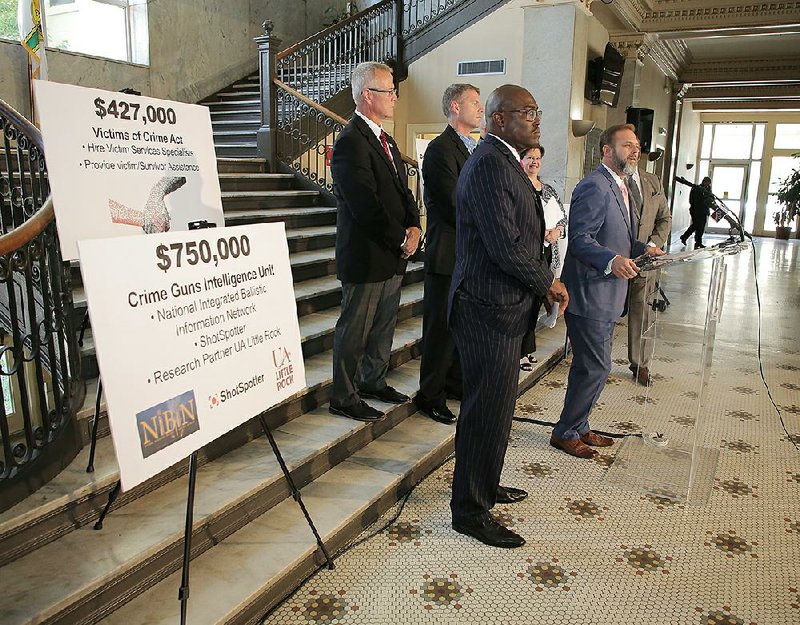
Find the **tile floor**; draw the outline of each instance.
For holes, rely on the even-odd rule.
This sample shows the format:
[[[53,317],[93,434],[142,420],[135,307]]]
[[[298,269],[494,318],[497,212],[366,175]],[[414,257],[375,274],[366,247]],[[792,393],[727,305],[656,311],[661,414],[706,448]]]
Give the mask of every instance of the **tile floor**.
[[[526,488],[532,496],[523,503],[495,508],[496,519],[526,537],[528,545],[518,550],[493,549],[451,531],[448,504],[453,460],[425,479],[410,496],[397,522],[340,557],[335,571],[322,570],[263,621],[270,625],[340,623],[364,625],[474,623],[565,625],[570,624],[800,625],[800,453],[786,435],[759,376],[752,253],[730,258],[725,300],[705,402],[699,418],[695,410],[700,366],[696,345],[659,341],[652,370],[656,384],[649,390],[633,384],[626,364],[626,327],[617,326],[612,375],[591,420],[594,428],[624,434],[636,433],[644,423],[654,424],[673,440],[690,440],[697,424],[701,447],[719,453],[706,504],[683,503],[670,492],[651,494],[620,488],[605,480],[621,443],[591,461],[577,460],[548,447],[549,427],[515,421],[504,471],[504,483]],[[762,358],[765,375],[791,436],[800,445],[799,243],[764,240],[758,241],[758,273],[763,307]],[[545,420],[558,419],[569,362],[563,362],[517,401],[517,416]],[[708,266],[687,264],[665,276],[662,283],[673,304],[666,315],[673,320],[689,314],[704,297]]]

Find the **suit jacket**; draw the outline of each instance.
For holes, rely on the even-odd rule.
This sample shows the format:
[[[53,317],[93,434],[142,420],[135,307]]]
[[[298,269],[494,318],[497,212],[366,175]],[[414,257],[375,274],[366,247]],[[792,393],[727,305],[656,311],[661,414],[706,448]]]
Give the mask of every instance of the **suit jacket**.
[[[425,266],[427,272],[445,275],[452,275],[455,263],[456,227],[456,187],[460,173],[469,155],[468,150],[456,131],[448,124],[444,131],[428,145],[423,161],[424,200],[427,211],[426,249]]]
[[[362,118],[355,114],[335,142],[331,157],[331,168],[337,205],[336,261],[338,278],[345,283],[363,283],[384,281],[405,271],[407,261],[402,258],[402,246],[407,226],[421,226],[416,203],[409,189],[402,157],[393,139],[386,135],[394,161],[393,167],[380,142]]]
[[[543,252],[544,221],[541,206],[535,201],[532,184],[516,159],[504,144],[490,135],[476,149],[467,161],[458,180],[457,195],[456,260],[451,286],[450,307],[455,294],[468,305],[473,323],[484,325],[509,336],[520,336],[533,326],[540,299],[545,296],[554,279]]]
[[[615,321],[623,312],[628,288],[627,281],[604,271],[610,262],[617,254],[628,258],[642,255],[646,250],[645,244],[635,239],[632,230],[625,217],[627,210],[619,186],[602,164],[579,183],[573,192],[569,216],[568,237],[569,243],[561,279],[566,286],[569,294],[568,312],[575,315],[602,321]]]
[[[650,240],[658,247],[663,249],[667,242],[671,231],[672,219],[661,182],[656,175],[641,171],[639,175],[641,181],[643,205],[640,212],[637,212],[636,217],[639,226],[636,239],[646,244]]]

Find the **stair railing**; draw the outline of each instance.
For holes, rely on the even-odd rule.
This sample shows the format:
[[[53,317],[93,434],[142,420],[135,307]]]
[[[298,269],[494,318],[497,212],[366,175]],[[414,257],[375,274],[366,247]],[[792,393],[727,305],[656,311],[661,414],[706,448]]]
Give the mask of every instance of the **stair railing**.
[[[0,496],[0,510],[6,509],[49,480],[74,458],[82,444],[75,416],[86,391],[80,373],[80,358],[73,321],[73,306],[68,263],[62,261],[48,182],[43,143],[38,130],[0,99],[0,279]]]
[[[277,98],[277,146],[276,155],[277,161],[300,175],[330,197],[333,191],[333,182],[330,166],[330,159],[333,146],[340,133],[348,123],[346,119],[327,109],[281,81],[275,80],[273,85]],[[403,159],[409,187],[415,198],[420,202],[419,185],[419,169],[416,161],[404,155]]]

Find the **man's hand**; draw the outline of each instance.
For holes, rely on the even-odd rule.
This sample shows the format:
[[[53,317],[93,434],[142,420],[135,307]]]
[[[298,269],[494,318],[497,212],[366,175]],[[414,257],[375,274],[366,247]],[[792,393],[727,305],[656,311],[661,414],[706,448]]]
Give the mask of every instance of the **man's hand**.
[[[618,255],[613,258],[611,265],[611,271],[616,277],[628,280],[637,276],[639,271],[638,267],[633,260],[619,255]]]
[[[564,284],[559,280],[555,278],[546,296],[546,301],[548,305],[548,310],[552,310],[552,305],[556,303],[559,305],[559,314],[563,314],[569,302],[569,298],[567,290]]]
[[[415,253],[418,246],[421,234],[421,230],[416,227],[408,227],[406,230],[406,241],[403,247],[401,248],[403,253],[403,258],[408,258]]]
[[[653,246],[648,245],[646,249],[646,252],[648,256],[657,256],[664,255],[665,251],[660,248]]]

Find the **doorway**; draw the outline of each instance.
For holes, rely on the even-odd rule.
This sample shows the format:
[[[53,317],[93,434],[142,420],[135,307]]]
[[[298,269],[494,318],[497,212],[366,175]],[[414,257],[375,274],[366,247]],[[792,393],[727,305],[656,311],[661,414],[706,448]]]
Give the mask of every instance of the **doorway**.
[[[754,218],[754,214],[748,214],[748,208],[752,207],[753,203],[747,201],[747,194],[750,169],[750,164],[716,162],[712,160],[709,167],[709,175],[712,180],[712,192],[724,202],[725,206],[737,217],[747,231],[751,231]],[[706,231],[712,233],[720,233],[727,234],[729,227],[728,223],[722,219],[719,223],[710,218]]]

